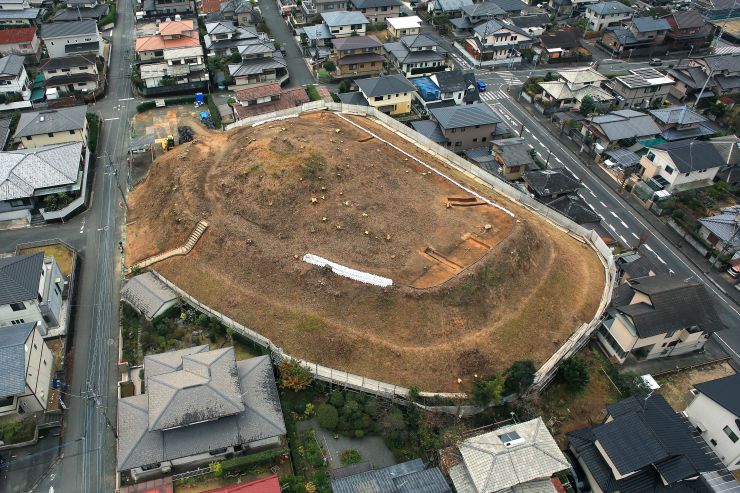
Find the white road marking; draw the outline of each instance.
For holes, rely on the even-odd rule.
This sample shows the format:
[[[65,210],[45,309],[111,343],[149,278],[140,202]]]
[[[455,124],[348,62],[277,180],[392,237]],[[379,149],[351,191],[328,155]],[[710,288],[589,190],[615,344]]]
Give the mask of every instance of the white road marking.
[[[629,246],[629,244],[628,242],[623,236],[619,235],[617,236],[621,239],[625,246]]]
[[[657,260],[658,260],[665,265],[666,265],[666,262],[660,257],[656,255],[655,256]]]
[[[600,204],[604,207],[606,208],[607,206],[604,202],[600,201]]]
[[[616,232],[615,228],[614,228],[608,223],[604,223],[605,227],[606,226],[612,230]]]
[[[650,252],[655,253],[653,249],[647,244],[644,244],[645,248],[650,251]]]
[[[119,98],[119,101],[124,101],[133,100],[136,98],[131,97],[129,98]]]
[[[593,197],[597,197],[596,196],[591,190],[587,188],[588,193],[590,193]]]
[[[633,232],[631,232],[629,233],[633,235],[631,236],[633,236],[637,239],[639,240],[640,239],[638,235]]]
[[[81,222],[80,234],[83,234],[84,232],[85,222],[86,218],[83,217],[82,224]]]
[[[119,120],[121,118],[117,117],[112,117],[114,118],[107,118],[103,120],[105,121]]]
[[[627,224],[623,221],[621,219],[620,222],[623,226],[625,228],[629,228]]]
[[[609,211],[609,212],[613,217],[618,218],[617,214],[613,211]]]

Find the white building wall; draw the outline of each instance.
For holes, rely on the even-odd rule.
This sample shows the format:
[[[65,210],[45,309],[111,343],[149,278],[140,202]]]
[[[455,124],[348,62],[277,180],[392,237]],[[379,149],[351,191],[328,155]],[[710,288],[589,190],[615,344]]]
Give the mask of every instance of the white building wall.
[[[11,93],[15,92],[23,94],[24,101],[30,99],[30,82],[24,67],[18,77],[4,81],[0,81],[0,92],[5,93]]]
[[[733,442],[729,436],[725,433],[724,428],[729,427],[737,437],[740,437],[740,430],[736,421],[738,417],[703,394],[699,393],[689,405],[684,412],[693,425],[701,430],[701,435],[707,443],[714,451],[723,463],[730,470],[740,470],[740,440]]]
[[[37,321],[41,327],[42,333],[46,332],[47,326],[43,319],[39,305],[37,300],[27,300],[23,302],[25,309],[14,311],[10,304],[0,305],[0,326],[11,325],[19,323],[23,323]]]
[[[65,52],[65,46],[71,44],[77,44],[93,42],[98,42],[98,47],[97,56],[103,56],[102,47],[103,43],[99,32],[84,35],[60,38],[44,39],[44,43],[47,49],[48,54],[50,58],[70,56],[71,54]]]

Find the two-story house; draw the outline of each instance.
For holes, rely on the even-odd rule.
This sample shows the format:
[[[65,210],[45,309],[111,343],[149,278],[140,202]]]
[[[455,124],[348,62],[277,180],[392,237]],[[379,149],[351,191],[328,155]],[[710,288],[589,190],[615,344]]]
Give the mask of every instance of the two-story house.
[[[411,112],[411,103],[416,87],[404,77],[400,75],[389,75],[385,76],[362,79],[355,81],[359,89],[359,93],[370,106],[374,107],[380,111],[392,115],[399,115]]]
[[[148,0],[143,3],[144,12],[147,17],[154,17],[172,14],[191,14],[195,12],[194,5],[192,0]]]
[[[204,466],[226,457],[241,455],[279,446],[286,432],[275,381],[269,356],[262,356],[236,361],[233,347],[211,350],[205,345],[144,357],[145,393],[118,399],[118,413],[117,470],[129,474],[135,483],[170,473],[174,468],[189,470]]]
[[[135,43],[135,49],[138,59],[144,62],[164,59],[164,51],[170,49],[187,48],[200,46],[198,30],[193,20],[186,19],[178,21],[164,21],[159,24],[157,33],[152,35],[145,35],[137,37]]]
[[[715,134],[716,130],[708,124],[708,119],[687,106],[672,106],[648,111],[661,129],[661,137],[667,141],[671,141],[709,137]]]
[[[692,47],[700,47],[706,41],[711,31],[711,26],[704,19],[699,12],[692,10],[674,12],[664,17],[670,26],[670,30],[666,34],[665,43],[671,49],[683,49]]]
[[[50,349],[42,337],[35,321],[5,326],[0,325],[0,367],[2,371],[0,375],[0,416],[40,412],[47,409],[54,357]]]
[[[695,385],[691,392],[695,396],[683,413],[712,449],[725,466],[731,471],[740,470],[740,373]]]
[[[700,226],[697,234],[718,251],[732,256],[736,252],[740,250],[740,205],[734,205],[720,209],[719,213],[712,216],[700,218],[698,221]]]
[[[587,21],[587,29],[591,31],[600,31],[610,27],[618,27],[624,22],[632,18],[633,13],[633,9],[617,1],[607,1],[586,6],[584,17]]]
[[[706,141],[700,140],[682,140],[651,146],[646,154],[641,158],[640,165],[642,169],[641,177],[643,181],[652,181],[658,184],[664,190],[671,192],[704,187],[712,185],[715,177],[721,168],[740,164],[740,151],[739,147],[740,139],[734,136],[717,138]]]
[[[87,92],[97,90],[99,83],[99,75],[96,60],[94,56],[86,55],[75,55],[66,57],[50,58],[43,61],[38,69],[44,74],[44,86],[47,90],[52,88],[57,90],[61,94],[77,91]]]
[[[472,5],[476,2],[472,0],[429,0],[427,4],[427,10],[430,14],[437,15],[445,15],[451,18],[459,16],[463,7]]]
[[[448,53],[436,41],[426,34],[417,34],[419,35],[403,36],[397,41],[383,44],[383,51],[390,66],[394,67],[406,77],[417,75],[425,75],[448,69],[447,62]]]
[[[100,3],[95,0],[69,0],[66,2],[66,8],[56,10],[50,20],[52,22],[67,22],[87,19],[91,19],[98,22],[109,13],[109,8],[108,3]]]
[[[521,179],[526,172],[537,169],[536,165],[530,153],[530,149],[526,140],[520,137],[514,137],[512,138],[497,140],[492,143],[492,154],[499,167],[499,174],[509,181],[513,181]]]
[[[584,67],[572,69],[557,71],[558,78],[556,81],[540,82],[539,85],[542,90],[542,101],[548,105],[560,109],[577,109],[585,97],[589,97],[600,103],[607,104],[614,100],[613,96],[607,91],[601,87],[602,83],[609,79],[591,67]]]
[[[44,110],[21,113],[15,132],[12,138],[14,144],[27,149],[55,144],[74,142],[80,142],[85,146],[87,142],[87,106],[81,105],[70,107]]]
[[[583,187],[582,183],[566,171],[553,169],[534,169],[523,173],[522,178],[528,191],[533,195],[536,200],[546,203],[563,196],[574,194]]]
[[[333,42],[333,54],[330,59],[336,64],[335,77],[356,77],[368,75],[377,75],[384,69],[384,58],[381,52],[383,45],[373,34],[366,36],[355,36],[335,39]]]
[[[39,62],[40,54],[41,41],[37,35],[37,26],[31,26],[29,27],[22,27],[16,28],[0,29],[0,56],[4,56],[13,54],[25,57],[26,60],[32,62]]]
[[[412,122],[412,127],[418,132],[452,151],[461,153],[467,150],[482,147],[489,147],[494,138],[502,136],[506,129],[500,116],[489,106],[483,103],[433,108],[429,110],[431,121],[424,121]]]
[[[54,257],[45,257],[43,252],[0,258],[0,283],[5,287],[0,296],[0,326],[15,325],[33,322],[37,322],[41,337],[47,336],[49,330],[58,326],[61,320],[64,290],[66,281]]]
[[[471,5],[466,5],[461,8],[461,16],[456,18],[450,19],[449,22],[453,29],[456,37],[463,37],[470,34],[475,26],[487,21],[497,19],[504,19],[507,15],[505,11],[496,3],[490,0],[488,0]]]
[[[367,18],[359,11],[346,11],[342,12],[325,12],[321,14],[322,21],[327,27],[333,38],[339,38],[353,36],[364,36],[369,22]]]
[[[661,274],[652,276],[631,279],[616,289],[605,319],[597,332],[597,340],[613,362],[621,364],[631,355],[638,360],[665,357],[701,350],[711,333],[724,329],[714,308],[711,297],[701,282]]]
[[[422,21],[420,17],[416,16],[404,16],[402,17],[393,17],[386,20],[388,34],[389,38],[397,40],[402,36],[421,34],[421,25]]]
[[[720,478],[721,467],[715,454],[696,439],[691,423],[682,415],[674,411],[662,395],[652,392],[649,396],[636,395],[607,406],[607,416],[604,423],[566,433],[568,444],[584,471],[593,491],[603,493],[692,491],[697,492],[730,491],[738,485],[731,477],[732,484]]]
[[[174,91],[180,91],[184,87],[195,89],[205,88],[209,79],[207,71],[202,46],[174,48],[163,50],[163,56],[161,61],[139,65],[141,79],[147,88],[170,87]]]
[[[27,101],[30,97],[32,83],[27,75],[24,64],[24,57],[12,54],[0,58],[0,93],[7,96],[13,93],[17,94],[22,99]]]
[[[207,57],[228,57],[239,52],[239,47],[260,44],[265,44],[270,42],[266,34],[258,32],[256,28],[252,26],[236,26],[230,21],[221,21],[217,22],[208,22],[205,24],[206,30],[203,40],[206,50]]]
[[[5,28],[27,27],[37,25],[41,22],[42,10],[39,6],[32,6],[28,0],[8,0],[3,3],[0,12],[0,27]]]
[[[550,17],[547,13],[532,14],[528,13],[524,15],[511,17],[510,20],[511,24],[515,25],[526,32],[534,38],[540,37],[551,24]]]
[[[228,65],[229,73],[233,80],[233,84],[229,86],[229,90],[240,90],[250,86],[275,83],[283,84],[289,79],[289,74],[284,56],[279,50],[275,50],[273,45],[268,42],[238,47],[242,62]]]
[[[608,85],[616,97],[618,108],[657,108],[661,106],[668,95],[671,88],[674,84],[674,80],[654,68],[631,69],[629,75],[615,77]]]
[[[374,24],[379,23],[385,23],[390,18],[397,18],[400,14],[401,3],[400,0],[349,0],[349,6],[352,10],[361,12],[366,17],[369,22]]]
[[[416,98],[427,109],[455,104],[472,104],[480,101],[476,78],[473,72],[463,72],[459,70],[449,70],[435,73],[428,77],[417,77],[410,80],[417,88]]]
[[[667,32],[670,31],[671,25],[664,19],[658,19],[650,17],[634,17],[627,28],[618,27],[604,31],[601,43],[609,49],[615,54],[625,54],[629,53],[629,57],[648,56],[660,45],[664,43]]]
[[[553,29],[542,33],[539,38],[539,45],[533,49],[537,54],[537,60],[539,64],[548,63],[564,63],[570,61],[580,61],[580,59],[587,59],[590,55],[580,44],[580,38],[579,33],[575,28],[568,27],[560,29]]]
[[[286,89],[282,89],[278,83],[271,83],[269,84],[259,85],[236,91],[235,96],[236,102],[233,106],[234,115],[236,120],[238,120],[295,107],[310,101],[305,89],[301,87]]]
[[[660,129],[649,115],[629,109],[611,111],[607,114],[593,116],[586,119],[581,130],[587,141],[592,141],[594,150],[599,153],[611,148],[620,147],[629,147],[637,141],[654,139],[661,133]]]
[[[83,20],[79,21],[42,24],[40,35],[50,58],[82,54],[88,54],[96,57],[103,55],[103,42],[95,20]]]
[[[474,27],[472,36],[464,40],[464,53],[473,64],[478,67],[515,64],[521,62],[521,51],[531,46],[533,42],[533,38],[521,29],[511,24],[496,20],[490,20]]]
[[[219,3],[216,11],[206,14],[206,22],[229,22],[241,27],[254,26],[260,21],[261,15],[257,7],[247,0],[228,0]]]

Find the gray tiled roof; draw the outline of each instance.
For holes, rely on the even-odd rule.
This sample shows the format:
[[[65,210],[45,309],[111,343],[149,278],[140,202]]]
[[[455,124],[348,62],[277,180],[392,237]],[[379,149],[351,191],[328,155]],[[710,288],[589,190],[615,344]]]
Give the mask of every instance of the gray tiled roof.
[[[392,7],[400,7],[401,5],[400,0],[350,0],[354,8],[358,9],[369,8]]]
[[[617,1],[608,1],[590,5],[586,9],[592,11],[601,16],[609,14],[625,14],[632,13],[633,9]]]
[[[612,111],[608,114],[592,117],[591,122],[599,126],[610,142],[631,138],[640,138],[654,136],[660,133],[660,129],[650,116],[646,114],[631,110]]]
[[[451,493],[452,491],[438,467],[426,468],[420,458],[391,466],[382,469],[367,471],[333,480],[331,485],[333,493]]]
[[[8,397],[23,393],[26,385],[25,378],[26,373],[25,368],[25,343],[31,333],[36,325],[36,322],[32,322],[0,327],[0,397]]]
[[[636,30],[641,33],[665,30],[665,31],[670,30],[671,26],[666,20],[661,18],[657,19],[652,17],[637,17],[632,19],[632,23]]]
[[[147,272],[130,278],[121,290],[121,298],[134,307],[148,319],[151,320],[165,304],[177,299],[177,294],[151,272]]]
[[[737,417],[740,417],[740,374],[737,374],[694,385],[696,389],[732,413]]]
[[[530,148],[524,138],[518,137],[503,139],[492,142],[493,152],[501,158],[505,165],[509,166],[514,165],[523,165],[528,166],[534,162],[529,152]]]
[[[44,39],[60,37],[69,37],[87,34],[94,34],[98,32],[96,21],[92,20],[81,20],[83,21],[53,23],[41,25],[40,37]]]
[[[37,8],[27,8],[20,10],[0,10],[0,20],[16,20],[20,19],[29,20],[34,20],[38,18],[41,11],[41,9]]]
[[[480,24],[473,28],[473,32],[474,32],[482,36],[487,36],[504,29],[529,37],[531,35],[515,25],[493,19]]]
[[[665,108],[650,110],[648,111],[656,120],[662,124],[690,124],[706,122],[707,118],[697,113],[686,106],[673,106]]]
[[[740,228],[740,224],[737,220],[738,215],[740,215],[740,205],[735,205],[721,209],[719,214],[712,216],[699,219],[700,224],[706,228],[721,240],[726,242],[733,238],[732,246],[740,246],[740,235],[738,231]]]
[[[550,24],[550,18],[548,14],[543,13],[539,14],[524,15],[510,18],[511,23],[522,29],[537,27],[546,26]]]
[[[433,0],[436,6],[438,6],[440,11],[447,12],[453,12],[461,9],[465,6],[474,4],[473,0]]]
[[[63,108],[31,112],[21,113],[18,123],[14,138],[18,138],[37,135],[75,130],[79,130],[83,128],[85,124],[87,109],[86,105]]]
[[[259,74],[263,73],[265,70],[283,68],[286,66],[286,62],[280,51],[274,51],[271,57],[256,58],[243,61],[241,64],[233,64],[228,65],[230,74],[235,77],[239,76]]]
[[[330,27],[337,26],[341,26],[361,24],[369,24],[369,22],[365,16],[359,11],[342,11],[338,12],[325,12],[320,14],[325,24]]]
[[[42,270],[44,258],[43,252],[0,258],[0,306],[16,302],[32,300],[36,300],[38,294],[39,282]]]
[[[24,68],[24,58],[15,54],[11,54],[4,57],[0,58],[0,75],[5,75],[16,76],[20,75]]]
[[[471,5],[467,5],[462,8],[462,12],[469,17],[483,17],[504,16],[507,12],[493,1],[488,0],[481,3]]]
[[[559,197],[547,203],[548,207],[556,210],[578,224],[591,224],[600,222],[600,216],[592,210],[584,200],[578,194],[567,194]]]
[[[416,87],[404,77],[397,74],[356,80],[355,82],[366,97],[376,97],[396,93],[411,92],[416,91]]]
[[[368,106],[367,100],[360,91],[351,91],[353,92],[339,93],[338,96],[341,102],[341,103],[362,106]]]
[[[49,58],[43,61],[42,62],[39,68],[42,70],[58,70],[64,68],[82,67],[83,66],[88,67],[96,64],[95,57],[88,55],[70,55],[72,56]]]
[[[7,200],[30,197],[36,189],[75,184],[79,176],[80,161],[83,143],[79,142],[49,145],[36,148],[0,152],[0,200]]]
[[[692,140],[685,140],[661,144],[653,147],[667,152],[677,169],[682,173],[731,165],[740,164],[740,139],[734,136],[728,136],[706,141]]]
[[[545,197],[557,194],[569,193],[574,192],[582,187],[581,183],[566,172],[555,170],[547,169],[545,170],[536,170],[525,173],[523,177],[528,186],[533,190],[537,196]]]
[[[495,3],[506,12],[517,12],[522,10],[525,8],[526,4],[520,0],[488,0]]]
[[[411,121],[412,129],[436,143],[444,143],[446,139],[443,134],[437,123],[430,120]]]
[[[208,421],[165,430],[149,430],[151,395],[147,384],[147,394],[119,399],[118,414],[118,469],[123,471],[149,464],[186,457],[225,447],[248,444],[258,440],[282,436],[286,432],[269,356],[261,356],[238,362],[228,376],[235,379],[243,408],[239,413]],[[204,361],[230,359],[232,367],[234,360],[233,347],[207,352],[208,346],[199,347],[147,357],[144,365],[147,379],[160,378],[173,370],[178,371],[177,361],[189,358]]]
[[[364,48],[373,48],[380,47],[383,45],[375,35],[368,35],[366,36],[352,36],[333,40],[332,44],[336,50],[346,50]]]
[[[60,10],[55,13],[51,20],[53,22],[67,22],[88,19],[92,19],[99,20],[107,14],[109,9],[107,5],[103,4],[100,4],[93,7],[66,8]]]
[[[711,70],[717,72],[729,71],[731,74],[740,71],[740,51],[737,52],[727,53],[719,55],[708,56],[704,58],[704,61]]]
[[[441,108],[437,108],[430,110],[432,116],[444,129],[467,127],[477,125],[497,124],[503,122],[497,113],[486,104],[479,103],[468,105],[458,105],[450,107]]]

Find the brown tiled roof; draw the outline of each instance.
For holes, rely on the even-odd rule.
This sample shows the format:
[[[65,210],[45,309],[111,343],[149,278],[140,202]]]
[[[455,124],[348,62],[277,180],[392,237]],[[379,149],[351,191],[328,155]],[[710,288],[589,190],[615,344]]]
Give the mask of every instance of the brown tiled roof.
[[[234,107],[236,113],[237,119],[241,119],[291,108],[307,102],[310,100],[304,88],[299,87],[282,91],[280,99],[267,103],[248,106],[236,105]],[[320,95],[323,88],[318,88]]]
[[[4,29],[0,30],[0,44],[10,44],[22,42],[31,42],[36,34],[36,26],[31,26],[33,27],[24,28]]]
[[[277,83],[272,83],[270,84],[262,85],[254,87],[243,89],[236,92],[236,98],[241,101],[246,100],[250,100],[280,94],[281,92],[281,86]]]
[[[201,46],[197,38],[183,37],[175,39],[165,39],[160,35],[159,35],[136,38],[135,49],[136,52],[141,52],[176,48],[191,47]]]
[[[201,4],[201,8],[200,9],[201,13],[205,13],[205,14],[217,12],[220,10],[221,0],[203,0]]]

